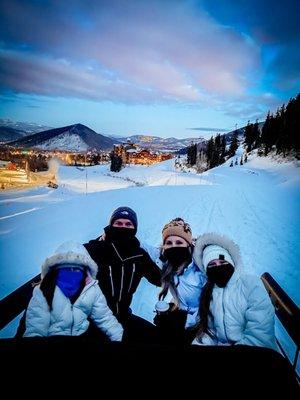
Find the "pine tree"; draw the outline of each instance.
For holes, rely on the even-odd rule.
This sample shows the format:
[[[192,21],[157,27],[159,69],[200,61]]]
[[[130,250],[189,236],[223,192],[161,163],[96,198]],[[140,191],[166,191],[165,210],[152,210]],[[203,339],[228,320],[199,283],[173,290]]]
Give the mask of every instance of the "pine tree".
[[[252,149],[255,149],[259,147],[260,143],[260,134],[258,120],[256,120],[255,124],[253,126],[252,130],[253,144]]]
[[[223,163],[225,162],[226,150],[226,139],[225,135],[222,135],[221,143],[221,147],[220,162]]]
[[[263,145],[265,157],[268,154],[271,148],[272,138],[272,123],[273,117],[269,110],[267,117],[262,129],[261,140],[262,145]]]
[[[245,137],[246,151],[249,152],[252,150],[254,141],[253,129],[253,125],[252,123],[251,125],[249,120],[248,123],[245,129]]]
[[[212,154],[210,162],[210,168],[212,168],[218,166],[220,162],[220,155],[221,141],[220,134],[219,134],[213,139]]]
[[[296,156],[300,157],[299,156],[300,146],[300,140],[299,136],[300,128],[300,93],[295,97],[297,98],[292,98],[287,105],[285,112],[285,134],[282,140],[283,144],[282,145],[284,154],[292,150],[296,152]]]
[[[122,158],[114,153],[113,151],[110,156],[111,160],[110,171],[115,172],[119,172],[121,170],[123,162],[122,163]]]
[[[193,145],[189,146],[187,154],[187,164],[190,166],[192,166],[196,164],[197,154],[197,145],[195,144],[191,144]]]
[[[206,148],[206,154],[208,166],[210,168],[212,168],[212,162],[214,147],[214,141],[213,137],[211,137],[208,142]]]
[[[240,164],[241,165],[243,165],[243,160],[241,155]]]
[[[238,135],[236,131],[232,136],[230,146],[228,152],[229,157],[230,157],[234,156],[238,147]]]

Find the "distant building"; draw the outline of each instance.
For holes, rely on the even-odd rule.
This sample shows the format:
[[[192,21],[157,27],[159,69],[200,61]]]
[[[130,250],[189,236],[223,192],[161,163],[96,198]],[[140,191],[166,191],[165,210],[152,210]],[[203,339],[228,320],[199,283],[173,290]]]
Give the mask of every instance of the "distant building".
[[[153,153],[149,150],[145,149],[141,149],[133,143],[127,141],[126,143],[118,144],[114,145],[114,151],[115,155],[120,156],[122,159],[123,165],[128,164],[135,164],[148,165],[163,161],[169,159],[173,157],[173,155],[169,153],[164,153],[162,154],[157,152]]]

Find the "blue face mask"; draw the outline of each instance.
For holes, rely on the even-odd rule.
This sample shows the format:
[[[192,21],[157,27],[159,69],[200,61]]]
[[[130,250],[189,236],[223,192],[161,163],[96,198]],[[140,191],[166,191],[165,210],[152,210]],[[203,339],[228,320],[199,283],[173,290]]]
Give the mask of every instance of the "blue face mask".
[[[65,268],[60,268],[58,271],[57,279],[56,284],[61,290],[67,298],[69,298],[73,297],[77,293],[80,288],[85,275],[82,269],[74,267]]]

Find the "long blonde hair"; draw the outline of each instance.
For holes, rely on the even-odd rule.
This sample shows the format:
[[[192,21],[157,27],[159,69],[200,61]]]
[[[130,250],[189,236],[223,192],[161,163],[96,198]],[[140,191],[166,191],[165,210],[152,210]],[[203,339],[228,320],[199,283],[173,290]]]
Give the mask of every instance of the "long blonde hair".
[[[159,294],[159,300],[163,300],[166,296],[169,290],[173,298],[174,302],[173,310],[179,308],[179,299],[178,294],[177,287],[174,280],[175,276],[179,276],[183,273],[185,269],[190,263],[190,259],[188,259],[184,262],[176,269],[174,267],[169,261],[165,259],[164,254],[164,250],[162,246],[160,252],[160,259],[163,261],[162,276],[161,278],[162,288]],[[192,244],[187,247],[189,250],[191,256],[192,253]]]

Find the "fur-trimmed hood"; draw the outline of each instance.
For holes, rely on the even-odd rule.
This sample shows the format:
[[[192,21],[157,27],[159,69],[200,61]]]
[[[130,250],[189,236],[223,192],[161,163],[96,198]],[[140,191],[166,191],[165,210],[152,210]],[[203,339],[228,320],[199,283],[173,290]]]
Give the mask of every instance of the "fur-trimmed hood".
[[[41,270],[41,278],[44,278],[45,276],[53,266],[63,264],[82,265],[88,267],[91,277],[95,279],[98,269],[97,265],[90,256],[88,252],[82,244],[74,242],[70,241],[71,242],[66,242],[59,246],[53,255],[47,258],[42,265]]]
[[[197,238],[195,245],[193,254],[193,258],[198,267],[205,273],[203,265],[203,251],[206,246],[211,245],[217,245],[222,247],[227,250],[231,257],[235,265],[235,270],[240,272],[243,268],[240,252],[239,246],[232,240],[225,236],[213,232],[207,233],[202,235]]]

